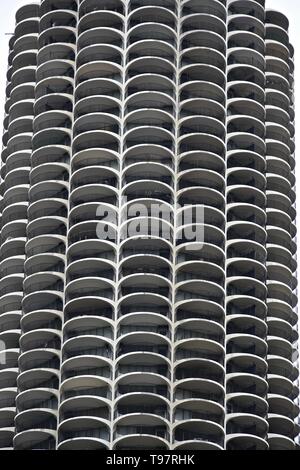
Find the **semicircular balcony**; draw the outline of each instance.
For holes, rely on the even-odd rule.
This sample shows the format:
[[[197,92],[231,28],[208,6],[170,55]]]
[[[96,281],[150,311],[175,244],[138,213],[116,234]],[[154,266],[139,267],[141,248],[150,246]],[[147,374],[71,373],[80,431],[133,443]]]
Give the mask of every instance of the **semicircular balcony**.
[[[73,171],[70,182],[71,186],[71,192],[78,188],[90,185],[95,185],[110,186],[114,188],[118,188],[118,172],[112,168],[108,168],[104,166],[99,165],[90,166],[81,168],[75,171]]]
[[[90,335],[94,335],[111,340],[113,336],[111,321],[108,319],[95,316],[86,316],[84,317],[78,317],[70,320],[65,323],[63,329],[63,333],[64,341],[81,336]]]
[[[252,393],[251,390],[255,392],[256,388],[248,385],[250,379],[249,374],[259,377],[264,378],[267,371],[267,361],[262,357],[266,357],[266,342],[258,337],[251,335],[242,335],[240,340],[239,335],[231,335],[231,339],[228,344],[228,358],[226,366],[227,372],[231,378],[235,378],[237,374],[241,374],[241,380],[236,385],[234,379],[233,381],[231,393],[240,393],[238,392]]]
[[[190,359],[183,359],[176,362],[174,371],[175,377],[175,381],[186,379],[204,379],[215,382],[223,386],[224,376],[224,367],[219,363],[214,360],[201,358],[192,358]]]
[[[196,0],[184,0],[183,3],[183,13],[184,15],[200,13],[207,13],[210,15],[218,17],[225,21],[226,15],[225,7],[224,6],[224,2],[220,1],[213,0],[212,2],[208,0],[204,1],[200,6]]]
[[[258,104],[264,107],[265,105],[265,93],[263,88],[256,84],[245,80],[237,81],[231,81],[228,85],[227,96],[229,100],[229,105],[235,107],[235,105],[240,106],[239,103],[244,100],[249,100],[247,102],[247,106],[250,105],[251,107],[250,100]]]
[[[49,391],[56,394],[59,386],[59,371],[53,368],[52,364],[46,364],[41,367],[43,368],[30,369],[19,374],[17,379],[18,387],[19,394],[24,392],[31,393],[35,393],[35,390],[42,390]]]
[[[281,191],[268,191],[267,195],[267,199],[268,207],[285,212],[290,216],[292,221],[294,221],[296,216],[296,211],[294,206],[291,202],[291,198],[288,195],[290,191],[283,191],[284,186],[290,187],[289,183],[287,183],[285,179],[276,176],[275,178],[271,178],[274,184],[279,183],[281,187]],[[292,191],[293,196],[292,197],[294,200],[294,195]],[[284,182],[284,184],[281,183]]]
[[[256,85],[259,90],[265,88],[265,74],[260,70],[258,68],[248,64],[233,64],[228,66],[228,81],[232,86],[232,82],[243,82],[249,84],[247,83]]]
[[[50,12],[57,10],[65,10],[77,12],[77,6],[74,1],[71,4],[69,0],[61,0],[58,4],[57,0],[43,0],[40,9],[40,15],[43,16]]]
[[[161,354],[153,352],[138,352],[133,352],[124,354],[117,359],[116,366],[116,379],[127,374],[140,372],[143,376],[144,373],[150,373],[159,375],[168,379],[170,379],[170,360],[165,356]]]
[[[82,0],[80,3],[79,13],[81,17],[82,16],[93,11],[97,11],[99,9],[99,5],[97,1],[98,0]],[[106,10],[110,10],[122,13],[124,12],[124,1],[122,0],[103,0],[101,7]]]
[[[242,14],[257,18],[264,22],[265,19],[265,15],[263,5],[263,1],[259,0],[258,1],[248,0],[231,0],[229,3],[229,15],[232,16],[230,15]]]
[[[277,281],[277,282],[285,284],[293,291],[296,289],[297,285],[297,280],[291,269],[285,266],[284,267],[279,264],[272,263],[268,263],[267,265],[268,271],[268,279],[271,281]]]
[[[226,450],[268,450],[268,445],[266,441],[268,426],[266,421],[256,416],[250,416],[237,414],[237,415],[228,420],[227,426],[228,430],[226,438]]]
[[[117,171],[119,170],[120,163],[118,154],[108,150],[89,149],[91,150],[86,150],[78,153],[73,156],[71,160],[73,173],[80,169],[91,166],[98,166],[111,168]]]
[[[198,114],[199,112],[202,114],[207,114],[208,116],[215,117],[210,113],[215,111],[214,110],[221,109],[216,104],[212,105],[211,101],[218,103],[223,106],[225,105],[225,93],[223,89],[220,85],[214,83],[209,80],[202,81],[196,80],[191,80],[180,85],[180,96],[182,104],[182,112],[188,112],[188,110],[190,114]],[[196,111],[191,100],[203,100],[203,107],[205,103],[204,111],[200,110],[200,109]]]
[[[104,317],[106,318],[113,319],[113,308],[112,301],[107,298],[103,298],[99,296],[83,296],[69,301],[65,306],[65,319],[66,321],[74,318],[93,315],[94,316]]]
[[[180,136],[200,134],[200,135],[205,134],[210,136],[214,136],[223,141],[225,137],[225,128],[223,124],[218,120],[212,117],[197,115],[199,116],[187,117],[182,119],[179,124],[180,126]],[[200,148],[197,150],[205,150]],[[205,149],[208,151],[211,149]]]
[[[287,95],[281,91],[280,90],[272,89],[270,86],[266,91],[266,105],[272,107],[277,110],[287,113],[289,116],[293,118],[294,117],[290,115],[290,101]]]
[[[264,31],[265,27],[264,20],[258,18],[254,16],[250,16],[249,14],[243,13],[243,11],[239,12],[238,8],[236,13],[229,15],[229,23],[228,28],[229,32],[238,31],[248,31],[253,33],[262,38],[264,38]]]
[[[73,281],[81,278],[92,277],[96,278],[96,277],[105,279],[113,281],[115,280],[115,268],[114,264],[109,261],[99,259],[91,257],[83,260],[74,261],[73,263],[69,263],[67,270],[67,282],[69,283]]]
[[[88,417],[92,417],[102,419],[108,421],[110,418],[111,412],[109,404],[107,400],[100,397],[92,396],[77,396],[69,398],[62,402],[60,408],[59,413],[61,422],[71,419],[75,418]]]
[[[296,294],[293,291],[291,287],[280,281],[275,280],[269,280],[268,283],[268,297],[272,299],[276,299],[285,302],[293,308],[295,307],[297,302],[296,298]]]
[[[175,340],[178,341],[189,339],[207,339],[218,343],[222,345],[224,344],[224,327],[218,323],[212,320],[204,319],[186,319],[176,324],[175,336]]]
[[[210,47],[205,47],[204,48],[202,44],[201,47],[191,47],[183,50],[180,56],[180,64],[181,68],[185,67],[189,65],[200,64],[210,65],[221,70],[221,71],[225,72],[225,68],[226,64],[224,55]]]
[[[280,356],[268,355],[268,362],[270,379],[277,379],[278,383],[277,387],[280,386],[283,391],[286,386],[286,382],[290,385],[297,379],[298,375],[298,369],[294,366],[292,362],[287,359]],[[274,390],[274,384],[273,387]]]
[[[202,378],[190,376],[190,377],[180,379],[175,382],[174,386],[174,390],[176,401],[180,402],[183,400],[187,400],[191,401],[198,400],[208,400],[217,403],[223,407],[224,405],[224,399],[225,393],[224,388],[220,383],[216,382],[213,376],[211,377],[205,378],[205,376]]]
[[[53,146],[58,146],[69,147],[71,142],[71,134],[70,130],[66,127],[60,127],[56,128],[52,128],[44,129],[34,134],[32,142],[34,152],[42,147]]]
[[[35,332],[35,330],[46,329],[50,329],[52,335],[52,332],[59,335],[61,329],[62,321],[61,316],[62,316],[60,312],[50,311],[46,312],[42,310],[40,311],[34,311],[22,316],[21,323],[23,334],[30,332]]]
[[[171,113],[161,110],[163,109],[153,109],[148,105],[146,109],[140,109],[127,113],[124,124],[124,132],[126,133],[131,130],[137,128],[143,127],[147,128],[152,127],[158,127],[174,133],[175,125],[174,117],[169,114]]]
[[[187,86],[182,89],[181,96],[182,100],[180,108],[180,118],[181,122],[186,118],[191,118],[196,115],[201,116],[208,116],[223,122],[225,121],[225,111],[223,105],[213,101],[212,99],[202,98],[188,98],[191,96],[199,94],[194,91],[192,86]],[[193,120],[196,121],[195,117]]]
[[[37,377],[41,372],[41,377],[43,373],[43,369],[52,369],[59,370],[60,364],[59,352],[57,350],[49,348],[50,349],[37,349],[28,351],[20,355],[19,360],[20,372],[30,371],[33,369],[37,369]]]
[[[74,299],[85,297],[95,297],[111,299],[112,300],[114,296],[113,289],[113,283],[108,279],[103,279],[89,275],[90,276],[83,279],[70,281],[66,288],[66,303]]]
[[[249,421],[251,422],[252,415],[254,415],[263,418],[267,417],[268,407],[268,402],[263,398],[250,392],[246,392],[242,391],[228,394],[227,405],[228,418],[230,418],[231,413],[236,414],[245,415],[243,416],[249,415]]]
[[[278,395],[295,400],[296,397],[299,392],[298,386],[294,384],[291,380],[286,377],[281,376],[283,375],[274,374],[270,374],[268,378],[269,384],[269,394],[273,394]]]
[[[41,64],[37,67],[36,74],[37,83],[44,82],[43,85],[52,83],[54,78],[66,77],[65,83],[73,84],[74,72],[74,61],[66,58],[64,59],[57,59],[49,60]],[[70,52],[70,46],[66,46],[64,53],[68,55]]]
[[[67,129],[71,129],[72,125],[72,116],[70,112],[55,110],[51,111],[47,111],[35,117],[33,125],[34,127],[34,132],[37,133],[45,129],[55,128],[59,129],[62,128]]]
[[[40,79],[37,83],[35,93],[36,99],[35,106],[38,114],[44,110],[44,111],[48,110],[48,106],[56,110],[55,106],[59,106],[62,107],[68,104],[73,94],[74,82],[72,75],[74,74],[72,67],[67,74],[65,70],[65,76],[60,77],[58,74],[60,73],[59,68],[57,70],[57,75],[47,76],[47,71],[46,64],[39,67]],[[68,65],[67,61],[61,61],[61,66]],[[42,77],[44,73],[47,77]],[[50,62],[54,66],[53,62],[55,61]],[[59,67],[59,62],[56,66]],[[47,106],[48,101],[49,105]]]
[[[99,64],[103,62],[109,62],[115,64],[122,65],[122,58],[120,49],[116,46],[103,44],[92,44],[94,45],[83,47],[79,52],[77,56],[77,65],[78,69],[86,64],[92,64],[97,63]]]
[[[298,339],[298,333],[296,329],[287,321],[283,319],[271,316],[267,318],[268,330],[270,336],[282,338],[288,341],[292,344]]]
[[[115,406],[115,419],[119,419],[125,416],[129,417],[130,415],[139,414],[143,414],[146,421],[149,415],[152,415],[168,420],[170,419],[169,407],[170,403],[163,395],[159,393],[159,386],[155,392],[155,385],[151,386],[150,383],[148,387],[149,391],[147,393],[147,385],[144,386],[145,391],[142,391],[142,386],[138,386],[141,391],[134,392],[120,395],[117,400]]]
[[[109,377],[110,375],[112,352],[112,346],[109,340],[95,334],[84,334],[81,336],[75,336],[69,339],[64,343],[63,348],[63,378],[67,379],[73,376],[90,375]],[[86,373],[83,369],[83,364],[90,367],[86,369]]]
[[[115,116],[116,118],[120,117],[120,104],[119,100],[99,94],[94,96],[83,98],[77,101],[74,111],[75,118],[76,120],[90,114],[97,114],[98,118],[102,117],[102,119],[107,115],[107,120],[109,115]],[[79,131],[81,131],[80,123],[78,123]],[[83,124],[84,123],[87,118],[84,118]],[[104,114],[101,117],[100,113]]]
[[[225,412],[223,406],[222,406],[214,401],[196,398],[185,399],[180,400],[175,408],[174,413],[174,417],[176,423],[188,420],[204,420],[213,422],[222,426],[224,425],[224,416]]]
[[[150,5],[149,2],[144,5],[139,2],[131,8],[129,15],[129,29],[137,25],[144,23],[160,23],[165,24],[171,28],[175,29],[176,20],[176,16],[174,10],[174,5],[171,9],[163,5],[162,1],[154,5]]]
[[[298,407],[293,400],[284,396],[279,395],[275,394],[268,394],[269,414],[272,415],[281,415],[293,421],[293,420],[297,418],[299,411]],[[280,434],[277,430],[276,434]]]
[[[109,399],[111,395],[110,387],[108,387],[109,382],[112,378],[112,364],[108,357],[104,357],[105,351],[101,357],[97,355],[96,350],[91,350],[84,354],[84,349],[78,349],[76,342],[78,339],[79,345],[83,346],[88,343],[90,337],[86,336],[78,337],[73,337],[69,340],[70,357],[67,354],[61,368],[62,372],[62,387],[61,385],[62,400],[81,395],[90,395],[102,397]],[[102,345],[103,352],[106,344],[107,352],[110,348],[109,340],[98,338],[92,337],[94,344]],[[98,340],[98,344],[94,342]]]
[[[240,397],[243,393],[251,396],[251,400],[266,400],[267,397],[268,383],[264,378],[260,377],[255,373],[250,370],[246,372],[234,372],[227,374],[227,390],[229,397],[234,396]],[[249,396],[247,399],[247,405],[249,405]]]
[[[85,32],[81,33],[78,39],[78,50],[80,50],[93,45],[98,44],[105,44],[114,46],[120,48],[123,46],[124,36],[122,32],[116,29],[111,28],[109,27],[102,26],[98,27],[94,27],[93,29],[84,31]]]
[[[153,361],[149,362],[147,367],[147,360],[143,368],[142,364],[134,370],[129,370],[128,366],[126,372],[126,365],[116,379],[116,397],[130,397],[134,394],[139,393],[147,393],[164,397],[169,400],[170,398],[170,383],[166,373],[167,369],[163,362],[159,365],[153,356]]]
[[[59,441],[57,449],[62,450],[86,449],[95,450],[95,449],[102,450],[108,450],[110,437],[109,427],[107,421],[100,418],[85,416],[80,417],[71,418],[61,422],[58,429]]]
[[[250,49],[247,47],[243,47],[243,43],[239,43],[237,47],[233,47],[229,49],[228,58],[228,66],[236,65],[234,66],[243,65],[241,66],[249,65],[256,68],[262,72],[264,72],[266,67],[266,63],[264,53],[260,53],[258,50]]]
[[[272,434],[282,435],[287,437],[291,439],[295,439],[299,432],[299,425],[292,419],[286,416],[281,415],[276,413],[269,412],[268,416],[269,428],[269,433]]]
[[[279,434],[269,433],[268,435],[268,439],[269,449],[272,450],[294,450],[296,449],[296,445],[295,440],[285,436]]]
[[[33,430],[27,430],[19,433],[15,435],[14,440],[14,448],[17,450],[55,450],[56,446],[56,435],[57,435],[56,431],[52,430],[44,429],[46,430],[31,429]]]
[[[17,10],[16,15],[16,22],[19,23],[25,20],[32,18],[38,18],[39,14],[39,5],[38,5],[34,3],[30,3],[22,6]]]
[[[57,415],[56,411],[49,409],[32,409],[23,411],[18,413],[15,419],[16,431],[16,436],[21,433],[31,430],[43,430],[43,432],[51,430],[56,430],[57,424]]]
[[[158,438],[167,445],[170,437],[168,422],[164,419],[160,417],[146,413],[144,414],[137,413],[127,416],[123,416],[116,420],[115,421],[114,443],[114,447],[119,448],[120,439],[124,446],[124,440],[130,436],[135,436],[135,448],[140,447],[141,449],[148,448],[147,441],[147,437]]]
[[[182,26],[182,33],[186,33],[192,31],[208,31],[213,32],[219,35],[225,39],[226,35],[226,29],[225,22],[221,18],[210,13],[211,3],[208,7],[206,3],[206,5],[197,5],[195,9],[200,9],[200,12],[192,12],[186,11],[185,15],[183,15]],[[218,4],[219,12],[222,7]],[[217,6],[217,1],[213,3]],[[202,7],[204,11],[201,11],[201,7]]]
[[[120,143],[119,136],[115,132],[102,130],[93,130],[91,131],[83,131],[83,133],[76,136],[73,141],[73,152],[76,153],[85,150],[98,148],[108,150],[118,151]]]
[[[46,30],[53,27],[61,27],[72,28],[76,27],[76,16],[75,12],[64,8],[63,4],[61,9],[56,9],[47,12],[43,12],[40,23],[40,27],[42,31]]]
[[[76,20],[74,15],[70,15],[71,21],[63,20],[60,12],[56,10],[56,15],[50,15],[53,17],[51,19],[44,16],[41,21],[40,25],[39,46],[40,49],[39,52],[45,47],[49,45],[54,46],[54,48],[56,44],[76,44]],[[64,21],[68,23],[64,25]],[[48,20],[48,26],[47,23],[47,18]]]
[[[97,4],[96,10],[89,12],[83,14],[80,19],[78,25],[78,33],[79,35],[86,31],[96,28],[102,27],[106,27],[120,31],[124,31],[124,16],[118,12],[108,10],[104,8],[102,11]]]
[[[201,76],[203,81],[212,83],[217,85],[223,89],[225,85],[226,79],[224,72],[214,66],[205,64],[190,64],[182,68],[180,72],[180,84],[183,85],[189,83],[187,82],[192,82],[199,81],[199,76]]]
[[[170,118],[175,114],[175,104],[173,98],[169,95],[173,93],[169,91],[169,87],[166,89],[161,91],[153,90],[136,91],[131,93],[134,89],[128,86],[128,95],[125,106],[125,114],[132,116],[127,119],[128,125],[133,127],[138,125],[137,121],[134,122],[134,118],[144,114],[144,123],[148,124],[157,118],[162,117],[162,124],[172,126],[174,121]],[[150,120],[151,112],[148,119],[148,114],[143,113],[142,109],[152,109],[153,119]],[[137,79],[132,82],[137,84],[138,80]],[[163,113],[169,113],[166,115]]]
[[[243,221],[232,221],[234,222],[229,222],[228,227],[228,240],[248,240],[256,242],[261,244],[265,244],[266,240],[266,233],[265,229],[253,222]]]
[[[28,418],[33,418],[33,421],[40,418],[46,418],[47,411],[49,416],[51,416],[50,410],[53,410],[53,415],[55,418],[55,414],[54,410],[57,408],[58,398],[58,392],[53,390],[48,389],[38,389],[22,392],[18,395],[16,400],[19,413],[23,413],[23,415],[19,421],[19,425],[22,427],[26,423]],[[33,417],[28,413],[24,413],[28,410],[33,411]],[[36,426],[35,422],[30,421],[32,425]]]
[[[192,359],[196,358],[212,360],[222,364],[224,363],[225,350],[223,346],[216,341],[215,340],[199,338],[189,338],[178,341],[175,346],[175,360],[180,361],[183,359]]]
[[[132,44],[131,44],[127,50],[127,57],[128,63],[135,59],[148,56],[151,57],[160,57],[165,59],[173,63],[175,62],[175,58],[176,50],[174,46],[170,44],[160,40],[150,38],[148,39],[143,39],[139,41],[136,41]]]
[[[86,240],[84,239],[73,244],[68,248],[68,260],[69,264],[73,263],[73,262],[90,258],[95,258],[100,259],[107,260],[111,262],[115,262],[116,258],[115,248],[112,242],[97,239]]]
[[[206,450],[209,448],[209,444],[215,444],[215,447],[219,449],[223,449],[224,443],[224,430],[222,426],[218,424],[213,422],[212,420],[202,419],[196,419],[186,420],[176,425],[174,429],[174,445],[177,450],[179,442],[180,445],[189,443],[189,441],[197,441],[197,450]]]
[[[149,352],[161,355],[164,357],[170,357],[170,340],[162,335],[150,331],[140,332],[136,331],[125,334],[118,340],[117,347],[117,358],[122,357],[131,353],[142,352]]]
[[[139,291],[135,291],[131,293],[125,291],[122,298],[120,298],[118,305],[118,316],[119,318],[130,313],[141,312],[159,313],[169,318],[170,312],[171,303],[170,299],[166,296],[159,294],[159,288],[150,289],[148,288],[145,293],[143,289]]]
[[[195,47],[207,47],[214,50],[218,51],[224,55],[225,53],[226,47],[224,38],[219,34],[213,31],[205,30],[192,30],[186,32],[182,34],[181,38],[182,44],[182,49],[185,50]]]
[[[124,163],[125,167],[129,166],[129,165],[141,162],[143,160],[147,162],[159,163],[165,166],[173,169],[174,165],[174,156],[172,150],[167,148],[160,143],[146,144],[148,143],[137,143],[136,145],[127,149],[124,153]]]
[[[25,352],[43,347],[50,349],[55,349],[60,350],[61,345],[61,341],[60,332],[56,329],[57,330],[50,329],[36,329],[22,334],[20,341],[20,347],[22,352]]]
[[[242,277],[253,278],[264,283],[267,278],[267,270],[264,264],[258,261],[254,260],[247,259],[248,258],[244,257],[239,258],[232,258],[228,260],[227,267],[227,277],[228,283],[232,277]]]
[[[169,79],[169,81],[175,81],[175,67],[169,60],[162,58],[149,56],[134,59],[127,65],[126,70],[126,77],[127,83],[131,79],[144,76],[145,74],[156,75],[158,76],[157,83],[166,82],[163,78]],[[147,89],[149,89],[147,84]]]
[[[227,258],[245,258],[254,260],[260,263],[265,264],[267,257],[267,252],[265,248],[258,243],[248,240],[232,240],[228,242],[227,253]]]
[[[155,427],[152,427],[148,430],[151,434],[147,434],[147,429],[145,429],[146,434],[142,434],[143,430],[142,428],[135,427],[136,432],[131,435],[127,435],[127,428],[124,428],[125,435],[115,440],[113,449],[117,451],[122,451],[135,450],[139,451],[143,450],[166,451],[169,447],[168,441],[165,439],[155,434]],[[165,431],[164,428],[161,432],[161,434],[165,435]],[[160,431],[159,427],[158,434]],[[141,431],[141,434],[138,432]],[[151,435],[152,433],[155,435]]]
[[[282,357],[292,361],[295,356],[297,356],[297,353],[290,342],[284,338],[274,337],[270,334],[268,334],[268,354]]]
[[[265,44],[262,38],[256,34],[250,31],[243,31],[237,30],[239,31],[233,31],[229,33],[228,44],[229,49],[233,52],[241,48],[245,49],[249,49],[247,56],[254,51],[264,56],[265,54]]]
[[[11,137],[17,133],[27,131],[28,127],[21,127],[27,124],[28,120],[33,118],[34,112],[33,107],[34,101],[30,99],[26,99],[28,100],[24,100],[17,102],[11,106],[8,119],[7,120],[6,127],[14,133],[9,137]],[[30,132],[33,129],[29,129]]]

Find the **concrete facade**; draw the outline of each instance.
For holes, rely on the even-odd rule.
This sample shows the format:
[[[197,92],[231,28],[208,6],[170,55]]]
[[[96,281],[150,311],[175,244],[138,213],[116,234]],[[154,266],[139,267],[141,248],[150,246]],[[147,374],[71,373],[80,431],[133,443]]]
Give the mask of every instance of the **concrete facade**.
[[[288,19],[277,11],[266,10],[264,0],[45,0],[19,8],[9,52],[1,172],[0,339],[6,347],[0,368],[0,449],[43,449],[260,450],[297,448],[298,386],[296,260],[293,49],[288,37]],[[158,233],[147,237],[132,233],[133,223],[143,228],[159,221]],[[159,205],[170,217],[134,213],[138,203],[141,211]],[[188,230],[202,233],[202,240],[187,237]]]

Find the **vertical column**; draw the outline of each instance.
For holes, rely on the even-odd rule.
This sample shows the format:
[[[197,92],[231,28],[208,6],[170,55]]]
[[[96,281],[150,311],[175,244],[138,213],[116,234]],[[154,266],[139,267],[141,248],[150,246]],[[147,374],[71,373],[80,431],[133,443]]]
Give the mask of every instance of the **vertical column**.
[[[10,42],[9,65],[7,76],[7,80],[3,144],[1,168],[1,230],[0,269],[1,273],[0,288],[0,340],[6,350],[1,351],[0,376],[0,449],[12,449],[15,430],[14,420],[16,408],[19,344],[21,325],[24,267],[26,234],[30,163],[32,139],[34,92],[38,43],[39,11],[38,5],[31,4],[19,9],[16,15],[16,26],[14,34]]]
[[[224,411],[225,309],[225,270],[225,144],[226,130],[225,126],[226,42],[226,10],[224,1],[205,1],[187,0],[181,2],[180,20],[179,71],[178,91],[179,95],[176,182],[176,227],[174,319],[175,325],[174,350],[173,449],[219,450],[224,448]],[[200,231],[203,235],[199,240],[195,234]]]
[[[268,296],[267,300],[268,312],[267,322],[268,326],[268,378],[269,386],[268,399],[269,409],[268,413],[269,431],[268,437],[270,449],[291,450],[295,449],[295,438],[299,432],[299,426],[294,421],[300,411],[294,400],[298,395],[299,391],[295,381],[298,377],[297,331],[295,325],[297,321],[296,306],[297,301],[296,292],[297,281],[295,275],[297,265],[295,255],[296,248],[295,201],[295,168],[293,71],[294,73],[293,49],[289,42],[288,31],[289,24],[285,16],[275,11],[266,11],[266,127],[267,161],[267,250]]]
[[[61,332],[65,279],[65,257],[68,210],[68,189],[70,150],[73,115],[73,83],[77,17],[76,13],[77,3],[71,1],[43,0],[40,9],[40,28],[37,63],[32,147],[25,269],[24,292],[22,306],[23,314],[21,323],[22,333],[20,340],[20,348],[16,426],[16,433],[14,444],[15,450],[34,449],[56,449],[58,394],[60,374],[61,340]]]
[[[226,442],[227,450],[263,450],[269,448],[266,439],[268,430],[267,415],[267,349],[266,300],[267,294],[266,281],[267,277],[266,262],[266,197],[265,156],[266,152],[265,135],[265,52],[264,1],[228,0],[228,55],[227,78],[228,83],[227,120],[227,296],[226,314],[227,394]]]
[[[118,297],[117,312],[117,336],[114,415],[114,439],[113,448],[117,450],[132,449],[166,450],[170,445],[171,333],[172,281],[172,248],[173,226],[175,127],[176,105],[177,2],[173,0],[133,0],[128,2],[125,66],[121,195]],[[169,214],[169,221],[164,218]]]
[[[67,266],[63,336],[60,420],[58,449],[105,450],[111,447],[112,396],[114,371],[115,308],[117,270],[117,231],[119,204],[120,166],[124,30],[124,2],[120,0],[84,0],[79,2],[77,57],[75,79],[75,98],[70,190],[70,208],[68,238]],[[107,213],[110,217],[107,223]]]

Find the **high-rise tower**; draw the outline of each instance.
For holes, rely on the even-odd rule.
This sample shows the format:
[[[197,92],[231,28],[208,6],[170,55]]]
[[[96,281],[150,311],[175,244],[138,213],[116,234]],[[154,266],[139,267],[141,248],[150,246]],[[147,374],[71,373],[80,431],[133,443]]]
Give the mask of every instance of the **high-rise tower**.
[[[0,449],[103,449],[241,450],[296,449],[298,432],[298,396],[296,260],[293,48],[289,42],[287,18],[279,12],[266,9],[264,0],[44,0],[19,8],[9,50],[1,173],[0,338],[2,349],[0,368]]]

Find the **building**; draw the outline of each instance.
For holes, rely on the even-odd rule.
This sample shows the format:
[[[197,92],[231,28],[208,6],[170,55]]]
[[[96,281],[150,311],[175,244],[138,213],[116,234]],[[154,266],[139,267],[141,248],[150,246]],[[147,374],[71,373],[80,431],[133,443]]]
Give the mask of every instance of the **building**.
[[[264,0],[44,0],[18,9],[15,32],[11,39],[8,64],[1,175],[0,344],[4,345],[0,369],[0,449],[111,449],[238,450],[297,449],[298,396],[295,191],[293,49],[288,39],[288,19],[277,11],[266,10]]]

